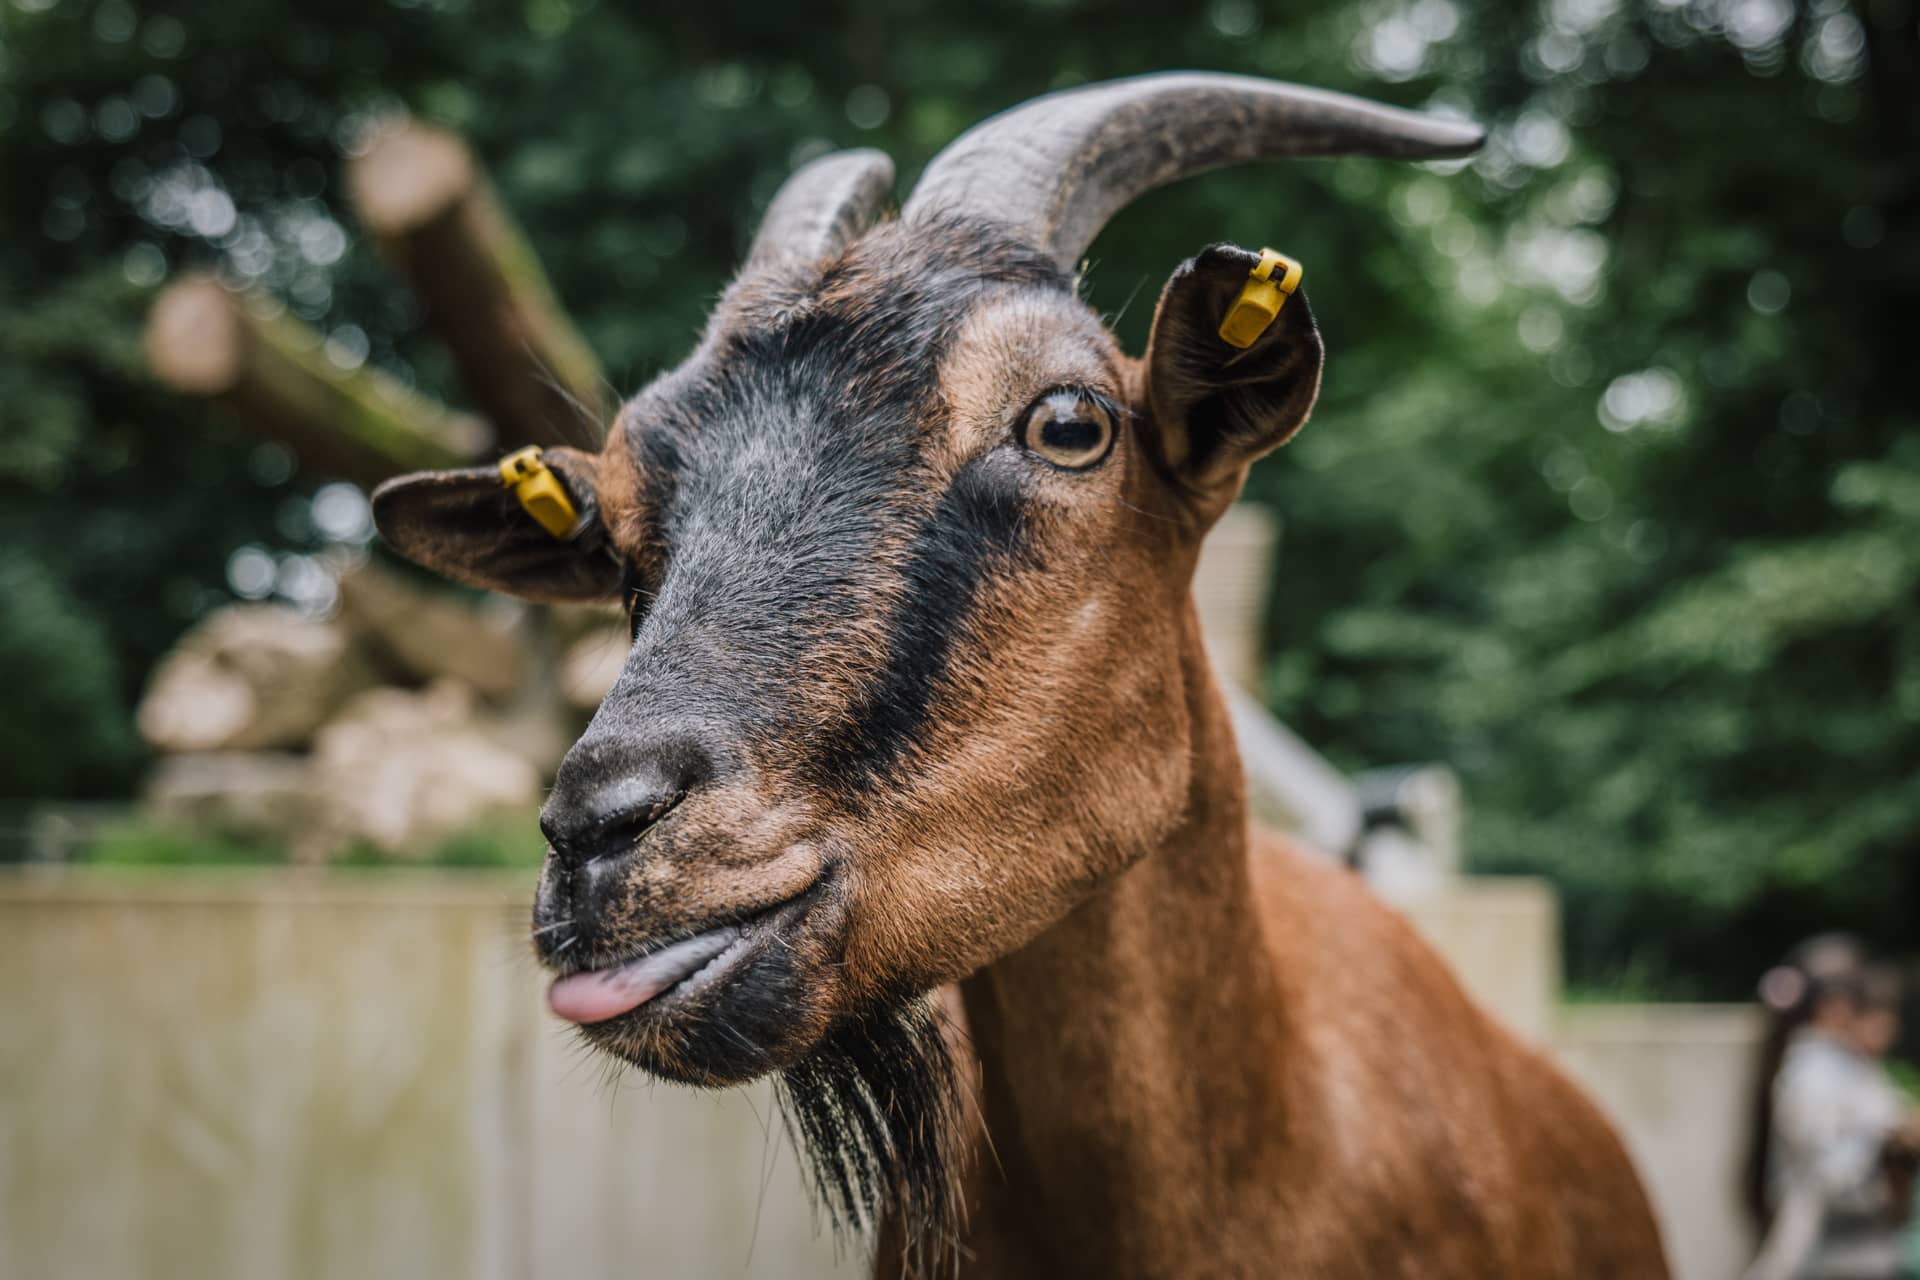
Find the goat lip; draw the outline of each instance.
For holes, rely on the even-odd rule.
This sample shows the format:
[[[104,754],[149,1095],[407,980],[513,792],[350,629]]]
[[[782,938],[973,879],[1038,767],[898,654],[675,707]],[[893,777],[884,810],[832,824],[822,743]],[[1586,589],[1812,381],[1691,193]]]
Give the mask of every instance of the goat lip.
[[[549,989],[548,1006],[559,1018],[581,1025],[599,1024],[634,1012],[649,1004],[709,987],[752,958],[783,924],[799,916],[812,902],[817,884],[795,897],[609,967],[576,971],[557,978]]]

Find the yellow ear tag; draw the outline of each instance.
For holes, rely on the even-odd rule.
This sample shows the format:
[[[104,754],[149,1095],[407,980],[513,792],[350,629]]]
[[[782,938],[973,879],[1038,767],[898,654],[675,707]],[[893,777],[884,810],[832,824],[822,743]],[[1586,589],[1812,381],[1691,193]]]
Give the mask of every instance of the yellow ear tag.
[[[502,458],[498,465],[503,484],[511,488],[524,510],[555,539],[570,540],[579,522],[578,512],[555,473],[541,460],[542,449],[537,446],[528,446]]]
[[[1263,248],[1259,262],[1250,271],[1249,278],[1232,304],[1218,331],[1221,339],[1236,348],[1247,349],[1269,328],[1300,283],[1304,269],[1299,262],[1268,248]],[[1273,278],[1276,269],[1285,266],[1278,281]]]

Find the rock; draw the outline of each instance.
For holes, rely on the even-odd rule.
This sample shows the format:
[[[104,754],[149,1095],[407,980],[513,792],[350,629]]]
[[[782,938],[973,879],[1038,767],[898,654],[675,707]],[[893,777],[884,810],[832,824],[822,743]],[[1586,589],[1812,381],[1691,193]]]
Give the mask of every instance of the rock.
[[[193,628],[156,668],[137,712],[137,725],[147,741],[162,752],[177,753],[300,747],[353,694],[374,684],[375,676],[343,627],[278,605],[248,604],[219,609]]]
[[[505,700],[519,688],[526,675],[526,607],[497,597],[477,607],[443,594],[420,590],[391,572],[368,563],[343,576],[338,583],[341,619],[352,633],[380,661],[411,681],[422,682],[444,677],[459,679],[493,700]]]
[[[499,740],[499,725],[480,713],[470,688],[444,680],[418,692],[382,688],[359,695],[315,740],[312,771],[314,825],[295,842],[295,858],[317,860],[363,840],[397,857],[422,857],[440,842],[506,810],[528,811],[540,803],[543,776],[522,754]]]
[[[305,757],[280,752],[217,752],[173,755],[161,758],[147,780],[144,799],[146,814],[163,825],[282,843],[310,824],[310,769]]]

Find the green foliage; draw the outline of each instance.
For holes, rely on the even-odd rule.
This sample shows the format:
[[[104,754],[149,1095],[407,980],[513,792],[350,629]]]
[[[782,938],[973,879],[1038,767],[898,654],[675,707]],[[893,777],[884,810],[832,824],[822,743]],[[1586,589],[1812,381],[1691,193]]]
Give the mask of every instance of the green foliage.
[[[121,707],[114,656],[98,620],[78,605],[44,565],[10,548],[0,548],[0,668],[8,688],[5,712],[0,715],[0,758],[7,766],[0,792],[16,795],[75,794],[127,785],[138,754]]]
[[[1490,151],[1470,167],[1312,161],[1184,182],[1136,204],[1094,246],[1088,293],[1137,351],[1160,283],[1176,262],[1213,239],[1272,244],[1302,258],[1331,354],[1321,406],[1299,443],[1255,473],[1253,492],[1285,516],[1267,695],[1277,711],[1345,765],[1446,759],[1466,778],[1478,867],[1551,874],[1566,894],[1571,976],[1587,984],[1734,996],[1798,934],[1841,925],[1897,943],[1920,915],[1920,467],[1903,335],[1920,291],[1920,44],[1911,0],[1580,0],[1520,7],[1483,0],[1214,0],[1203,9],[1123,0],[618,7],[586,0],[140,6],[121,0],[16,0],[0,24],[0,517],[0,542],[34,565],[48,623],[8,647],[74,659],[61,746],[48,760],[125,760],[126,710],[150,662],[191,617],[222,598],[225,558],[244,542],[296,553],[318,545],[300,497],[316,481],[140,380],[136,336],[142,298],[163,273],[206,261],[284,296],[295,314],[440,396],[460,401],[408,300],[351,231],[338,183],[339,153],[370,114],[400,103],[468,132],[622,392],[682,355],[778,181],[795,161],[836,144],[885,146],[908,182],[936,147],[983,114],[1050,87],[1163,67],[1207,66],[1458,107],[1497,126]],[[33,735],[0,739],[0,787],[28,794],[107,794],[126,786],[125,766],[32,773]],[[49,720],[9,681],[0,723]]]
[[[437,844],[421,858],[401,858],[365,843],[348,848],[336,861],[336,865],[354,867],[430,866],[467,869],[535,869],[541,864],[546,842],[532,812],[513,817],[503,817],[486,825],[455,834]]]
[[[1920,1100],[1920,1067],[1897,1059],[1889,1061],[1888,1068],[1898,1087],[1911,1099]]]
[[[110,827],[88,845],[80,857],[85,863],[112,866],[274,865],[286,863],[285,851],[270,841],[240,838],[203,831],[187,831],[136,819]],[[537,868],[545,844],[531,815],[504,819],[448,837],[419,857],[400,857],[361,843],[343,852],[332,865],[350,868],[438,867],[480,870]]]
[[[268,865],[285,861],[282,852],[266,843],[240,840],[215,833],[177,830],[141,822],[128,822],[107,829],[85,849],[83,860],[92,864],[128,867],[162,867],[204,865]]]

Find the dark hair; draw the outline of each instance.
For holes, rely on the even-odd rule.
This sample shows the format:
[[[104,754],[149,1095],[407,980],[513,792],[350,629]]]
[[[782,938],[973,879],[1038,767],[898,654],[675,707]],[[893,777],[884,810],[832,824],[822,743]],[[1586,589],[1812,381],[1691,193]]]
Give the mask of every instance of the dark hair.
[[[1753,1219],[1763,1234],[1772,1222],[1767,1193],[1769,1150],[1772,1135],[1774,1083],[1795,1033],[1810,1022],[1821,1005],[1837,995],[1856,999],[1866,969],[1864,948],[1851,935],[1832,933],[1814,936],[1796,946],[1780,964],[1763,975],[1758,984],[1758,995],[1768,1020],[1759,1051],[1750,1110],[1750,1138],[1742,1180],[1743,1199]]]

